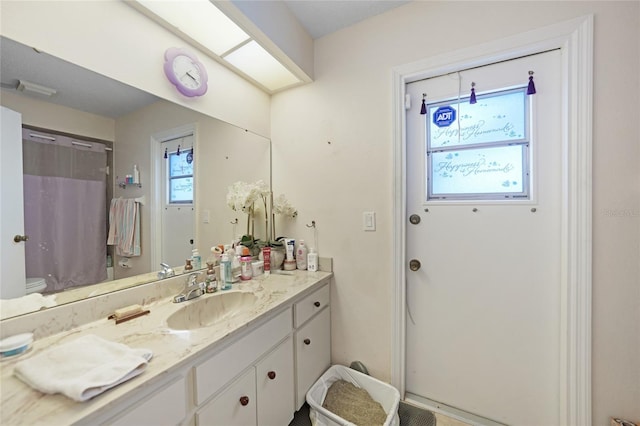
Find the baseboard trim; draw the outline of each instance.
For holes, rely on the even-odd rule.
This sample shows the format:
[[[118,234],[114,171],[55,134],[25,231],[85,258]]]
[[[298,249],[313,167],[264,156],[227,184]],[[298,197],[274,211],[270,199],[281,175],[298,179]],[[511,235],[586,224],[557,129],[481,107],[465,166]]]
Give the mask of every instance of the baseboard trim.
[[[411,404],[427,409],[435,413],[439,413],[456,420],[467,423],[474,426],[507,426],[504,424],[488,418],[461,410],[455,407],[426,398],[407,392],[404,401]]]

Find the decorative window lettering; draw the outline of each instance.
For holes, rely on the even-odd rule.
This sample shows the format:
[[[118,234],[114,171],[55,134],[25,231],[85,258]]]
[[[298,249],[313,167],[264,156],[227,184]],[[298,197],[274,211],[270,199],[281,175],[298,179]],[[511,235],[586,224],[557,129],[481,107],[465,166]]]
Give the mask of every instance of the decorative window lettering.
[[[193,162],[189,163],[187,160],[188,154],[182,151],[181,155],[172,152],[169,156],[169,171],[168,175],[169,183],[168,187],[169,189],[168,200],[169,204],[189,204],[193,202]]]
[[[515,199],[528,199],[530,191],[529,184],[530,167],[529,160],[530,139],[529,132],[529,101],[525,94],[526,87],[477,95],[477,104],[468,104],[468,97],[454,102],[440,102],[428,104],[426,154],[427,174],[427,200],[454,200],[477,199],[492,200]],[[443,113],[451,112],[457,119],[448,123]]]

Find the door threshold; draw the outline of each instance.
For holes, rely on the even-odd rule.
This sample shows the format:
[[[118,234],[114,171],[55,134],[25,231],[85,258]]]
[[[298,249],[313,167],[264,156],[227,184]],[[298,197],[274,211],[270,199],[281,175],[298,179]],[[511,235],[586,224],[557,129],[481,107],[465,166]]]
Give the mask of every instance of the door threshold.
[[[404,401],[419,406],[426,408],[436,413],[442,414],[453,419],[466,423],[473,426],[506,426],[506,424],[459,409],[412,393],[408,392],[405,395]]]

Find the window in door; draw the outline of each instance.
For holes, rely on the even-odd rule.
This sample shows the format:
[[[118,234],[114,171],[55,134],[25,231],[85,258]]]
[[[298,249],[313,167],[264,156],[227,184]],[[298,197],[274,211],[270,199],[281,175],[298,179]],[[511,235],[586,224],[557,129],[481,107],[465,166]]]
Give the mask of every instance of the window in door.
[[[179,153],[175,152],[169,154],[168,171],[168,204],[193,204],[193,161],[188,160],[193,158],[188,151]]]
[[[427,104],[426,143],[426,201],[449,200],[501,200],[530,198],[530,101],[525,88],[495,91],[477,96],[477,103],[469,104],[469,97],[435,102]]]

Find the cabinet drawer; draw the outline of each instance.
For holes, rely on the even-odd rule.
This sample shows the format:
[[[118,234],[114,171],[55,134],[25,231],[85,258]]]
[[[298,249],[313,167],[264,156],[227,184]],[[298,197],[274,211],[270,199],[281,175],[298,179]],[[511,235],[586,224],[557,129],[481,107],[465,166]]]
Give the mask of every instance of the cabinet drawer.
[[[325,307],[329,305],[330,301],[330,285],[326,285],[320,289],[317,290],[294,305],[294,327],[299,327],[303,324],[310,318]]]
[[[228,382],[254,362],[259,357],[273,346],[277,342],[285,338],[290,332],[292,328],[291,319],[291,309],[287,309],[256,329],[194,368],[195,372],[196,405],[200,404],[220,389]]]
[[[259,426],[277,426],[288,425],[293,418],[294,408],[294,370],[293,347],[293,340],[290,336],[256,365],[257,404],[258,422]]]
[[[196,424],[206,426],[257,426],[256,412],[255,369],[252,367],[236,381],[218,396],[203,407],[196,415]]]
[[[307,391],[311,388],[317,379],[330,367],[331,359],[330,312],[330,306],[326,308],[302,327],[296,331],[295,335],[296,363],[296,411],[304,404]]]
[[[114,421],[109,422],[110,425],[173,425],[179,424],[184,418],[186,413],[186,389],[184,379],[179,379],[164,389],[160,390],[128,412]]]

